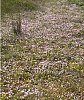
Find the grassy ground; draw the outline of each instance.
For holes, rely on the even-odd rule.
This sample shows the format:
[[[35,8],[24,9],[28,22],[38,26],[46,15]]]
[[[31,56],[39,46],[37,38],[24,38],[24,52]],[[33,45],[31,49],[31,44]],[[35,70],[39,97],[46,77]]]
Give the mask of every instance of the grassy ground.
[[[1,1],[2,15],[6,13],[15,13],[23,11],[34,10],[36,10],[38,8],[38,4],[35,4],[37,3],[31,0],[3,0],[5,1],[1,0]]]
[[[45,0],[47,1],[43,0],[3,0],[5,1],[1,0],[1,1],[2,15],[6,13],[12,13],[16,12],[14,13],[21,12],[23,9],[23,11],[27,10],[25,11],[32,10],[37,10],[39,8],[39,4],[37,3],[42,3],[43,1],[43,3],[47,2],[51,2],[51,0]],[[76,4],[82,7],[83,9],[84,7],[84,1],[82,0],[68,0],[69,3]],[[59,0],[53,0],[55,2]]]
[[[75,4],[79,6],[84,10],[84,0],[69,0],[67,1],[71,4]]]
[[[21,13],[22,24],[22,28],[23,30],[26,26],[26,29],[21,36],[18,36],[14,34],[11,30],[11,20],[10,16],[8,16],[2,20],[2,33],[3,31],[1,42],[1,58],[2,56],[1,63],[1,70],[1,76],[2,78],[0,83],[1,85],[1,95],[0,99],[3,100],[82,100],[84,99],[83,94],[84,88],[83,90],[84,84],[84,24],[83,13],[84,11],[78,6],[71,4],[69,4],[63,0],[60,3],[60,0],[55,0],[52,2],[47,1],[43,7],[45,9],[42,11],[34,11]]]
[[[82,0],[67,0],[71,3],[76,4],[80,6],[84,6],[84,1]]]

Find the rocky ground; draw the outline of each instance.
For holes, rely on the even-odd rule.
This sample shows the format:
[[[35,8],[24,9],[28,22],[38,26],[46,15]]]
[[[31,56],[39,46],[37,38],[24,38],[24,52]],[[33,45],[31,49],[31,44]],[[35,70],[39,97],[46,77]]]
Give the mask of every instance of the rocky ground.
[[[11,17],[7,16],[3,19],[2,26],[2,36],[1,45],[2,49],[1,51],[2,55],[2,59],[1,76],[2,76],[1,85],[2,92],[1,93],[1,99],[4,100],[83,100],[84,98],[83,94],[84,92],[84,88],[83,90],[84,84],[84,32],[84,11],[79,7],[75,4],[71,4],[71,5],[67,3],[63,0],[60,2],[53,2],[45,3],[40,11],[24,12],[21,14],[22,24],[22,30],[23,34],[19,37],[13,34],[11,24]]]

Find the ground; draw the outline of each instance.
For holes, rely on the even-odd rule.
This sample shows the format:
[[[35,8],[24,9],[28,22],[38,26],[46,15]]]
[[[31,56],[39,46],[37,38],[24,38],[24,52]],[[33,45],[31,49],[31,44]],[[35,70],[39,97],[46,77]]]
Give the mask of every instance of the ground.
[[[75,4],[69,4],[64,0],[59,1],[59,0],[56,2],[47,2],[42,6],[40,10],[36,11],[29,11],[21,13],[22,33],[21,37],[16,35],[12,32],[11,21],[12,16],[6,15],[5,16],[5,17],[2,21],[2,30],[1,49],[2,59],[1,75],[2,79],[0,83],[1,85],[2,92],[1,93],[1,100],[83,100],[84,98],[83,94],[84,90],[83,88],[84,86],[84,12],[82,8]],[[16,14],[13,15],[15,21],[17,19]]]

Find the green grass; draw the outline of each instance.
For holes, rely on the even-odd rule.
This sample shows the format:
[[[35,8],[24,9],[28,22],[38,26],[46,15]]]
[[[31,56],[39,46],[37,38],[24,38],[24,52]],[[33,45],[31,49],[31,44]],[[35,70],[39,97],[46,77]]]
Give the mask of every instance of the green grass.
[[[84,7],[84,0],[68,0],[69,3],[78,5],[79,6]]]
[[[7,13],[16,13],[22,11],[23,11],[26,10],[24,11],[31,10],[36,10],[40,7],[39,6],[37,2],[39,2],[38,0],[34,1],[35,0],[1,0],[1,11],[2,15],[3,15]],[[84,1],[82,0],[68,0],[69,3],[76,4],[82,7],[84,7]],[[43,1],[40,0],[40,2],[44,2],[44,3],[47,2],[51,2],[51,0],[45,0],[47,1],[41,0]],[[53,2],[59,1],[57,0],[53,0]]]
[[[6,13],[14,13],[15,11],[15,13],[26,10],[35,10],[39,7],[38,6],[36,3],[31,0],[1,0],[1,3],[2,15]]]

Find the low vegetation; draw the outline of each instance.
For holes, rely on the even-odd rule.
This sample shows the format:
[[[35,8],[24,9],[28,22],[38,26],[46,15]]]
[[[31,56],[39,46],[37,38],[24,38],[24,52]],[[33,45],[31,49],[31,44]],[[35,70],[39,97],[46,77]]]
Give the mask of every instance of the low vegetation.
[[[7,13],[11,14],[12,13],[17,13],[22,11],[35,10],[38,8],[38,4],[35,2],[31,0],[3,0],[5,1],[1,0],[1,1],[2,15]]]
[[[81,6],[82,9],[84,9],[84,0],[69,0],[67,1],[71,4],[75,4],[79,6]]]
[[[71,0],[68,0],[72,3],[64,2],[66,1],[64,0],[52,0],[54,1],[47,0],[42,6],[43,10],[35,10],[35,8],[31,9],[33,11],[18,12],[20,13],[20,17],[21,19],[17,22],[16,18],[15,23],[19,22],[19,30],[22,34],[17,35],[18,31],[17,24],[16,24],[15,28],[15,32],[12,25],[12,23],[13,19],[12,19],[9,14],[6,18],[4,17],[2,21],[2,28],[1,49],[1,79],[0,83],[1,87],[1,93],[0,99],[3,100],[83,100],[84,74],[84,32],[83,25],[84,27],[83,15],[83,11],[80,6],[71,4],[73,3],[77,4]],[[17,7],[18,7],[20,1],[21,5],[21,9],[18,9],[22,11],[25,7],[26,3],[31,5],[30,1],[28,2],[24,2],[28,0],[25,0],[24,0],[22,4],[22,0],[8,0],[7,4],[5,5],[10,5],[10,6],[6,6],[7,8],[8,9],[4,8],[4,7],[6,0],[4,0],[2,4],[3,4],[2,11],[6,11],[1,13],[8,13],[12,11]],[[33,7],[36,7],[38,1],[36,0],[37,1],[32,0],[31,2],[35,2],[35,6]],[[14,9],[11,5],[9,4],[14,4]],[[33,8],[28,5],[28,9]],[[78,2],[80,1],[75,1]],[[17,16],[12,16],[15,17]]]

